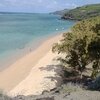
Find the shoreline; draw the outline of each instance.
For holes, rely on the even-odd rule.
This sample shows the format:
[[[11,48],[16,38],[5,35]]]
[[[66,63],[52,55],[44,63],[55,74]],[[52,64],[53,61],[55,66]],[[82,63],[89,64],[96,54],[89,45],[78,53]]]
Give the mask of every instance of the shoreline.
[[[32,51],[29,53],[28,53],[24,56],[19,59],[10,66],[2,71],[0,73],[0,88],[7,92],[8,92],[14,88],[16,86],[23,80],[27,77],[34,66],[45,56],[46,56],[46,55],[50,50],[53,44],[54,43],[55,43],[61,39],[62,38],[62,34],[58,35],[57,35],[53,37],[53,36],[46,40],[42,43],[41,44],[41,45],[37,47],[34,51]]]
[[[8,55],[7,56],[5,61],[5,58],[1,59],[0,57],[0,59],[2,63],[0,63],[0,66],[3,66],[1,67],[0,68],[0,72],[1,72],[13,64],[18,60],[31,52],[33,52],[34,51],[46,41],[61,34],[65,32],[68,32],[70,30],[68,29],[66,30],[61,31],[57,32],[54,32],[54,35],[52,32],[52,34],[45,37],[42,37],[42,40],[41,38],[37,41],[36,42],[38,43],[34,43],[34,41],[30,41],[29,43],[25,45],[25,47],[17,49],[13,51],[11,51],[13,52]]]

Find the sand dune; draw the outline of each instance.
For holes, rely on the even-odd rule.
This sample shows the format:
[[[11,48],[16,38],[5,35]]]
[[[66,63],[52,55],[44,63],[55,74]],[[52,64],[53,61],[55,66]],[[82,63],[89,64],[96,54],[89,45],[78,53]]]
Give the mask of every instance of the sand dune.
[[[43,71],[38,68],[43,67],[48,67],[45,65],[47,65],[51,64],[52,60],[55,56],[55,54],[52,54],[52,52],[50,50],[53,44],[54,43],[61,39],[61,35],[57,35],[59,36],[56,36],[47,40],[40,45],[42,46],[40,46],[35,50],[26,55],[18,60],[13,64],[4,70],[5,71],[0,72],[0,88],[6,91],[7,92],[11,90],[11,93],[19,93],[17,92],[21,93],[21,92],[24,94],[37,93],[32,91],[40,89],[41,92],[41,89],[39,88],[44,88],[45,84],[49,84],[49,82],[51,87],[52,87],[55,85],[51,86],[51,82],[51,80],[44,78],[47,77],[49,74],[49,77],[53,75],[54,77],[55,73],[54,71],[49,72],[44,70],[45,71]],[[44,86],[42,85],[39,84],[44,84]],[[23,93],[23,90],[24,90],[25,93]],[[56,84],[54,83],[52,83],[52,84]]]

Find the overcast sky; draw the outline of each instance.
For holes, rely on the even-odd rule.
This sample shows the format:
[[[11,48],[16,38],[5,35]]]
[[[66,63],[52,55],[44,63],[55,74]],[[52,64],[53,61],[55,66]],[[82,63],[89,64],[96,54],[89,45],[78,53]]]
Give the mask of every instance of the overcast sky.
[[[42,12],[40,13],[50,12],[63,9],[68,8],[74,8],[78,6],[89,4],[100,3],[100,0],[0,0],[0,11],[15,12],[40,12],[38,13]]]

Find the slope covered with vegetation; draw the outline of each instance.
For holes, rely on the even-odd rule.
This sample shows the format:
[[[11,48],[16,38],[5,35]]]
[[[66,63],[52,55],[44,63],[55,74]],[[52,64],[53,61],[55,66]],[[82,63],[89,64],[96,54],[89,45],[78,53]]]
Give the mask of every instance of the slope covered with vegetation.
[[[67,11],[69,12],[64,12],[63,17],[62,15],[62,19],[68,19],[75,20],[79,20],[86,19],[92,17],[100,16],[100,4],[90,4],[92,5],[81,6],[83,7],[78,7],[74,9]]]
[[[97,73],[99,73],[100,69],[100,16],[96,17],[85,20],[79,22],[73,27],[71,32],[67,33],[66,32],[63,36],[63,41],[62,39],[60,43],[56,43],[53,47],[53,52],[55,52],[62,53],[66,55],[65,58],[59,58],[58,61],[59,59],[65,68],[66,68],[66,65],[70,65],[68,66],[71,67],[74,71],[78,72],[78,73],[81,77],[82,79],[82,73],[87,69],[86,66],[91,63],[93,63],[92,68],[92,70],[91,77],[94,78],[96,77]]]

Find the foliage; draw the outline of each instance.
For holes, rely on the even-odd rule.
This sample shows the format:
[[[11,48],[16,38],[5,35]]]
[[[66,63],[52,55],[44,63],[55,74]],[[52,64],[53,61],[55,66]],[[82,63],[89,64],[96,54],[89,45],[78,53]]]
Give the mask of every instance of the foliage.
[[[74,9],[70,10],[67,12],[66,11],[62,17],[62,19],[67,19],[80,20],[86,19],[92,17],[100,16],[100,4],[90,4],[92,5],[81,6],[83,7],[78,7]]]
[[[64,53],[66,55],[64,59],[60,58],[57,60],[60,60],[63,64],[64,65],[68,64],[69,66],[70,67],[77,71],[82,75],[82,73],[85,69],[87,64],[89,64],[89,63],[94,61],[95,62],[93,66],[93,71],[96,71],[96,73],[98,72],[100,63],[100,17],[95,17],[93,18],[92,18],[85,20],[82,21],[77,23],[74,27],[73,25],[72,31],[69,33],[64,33],[63,38],[60,42],[61,43],[58,43],[54,44],[53,49],[52,47],[53,52]]]
[[[83,90],[81,85],[79,84],[72,83],[68,83],[63,85],[62,86],[61,92],[64,93],[69,92],[70,93],[78,91],[82,91]]]

